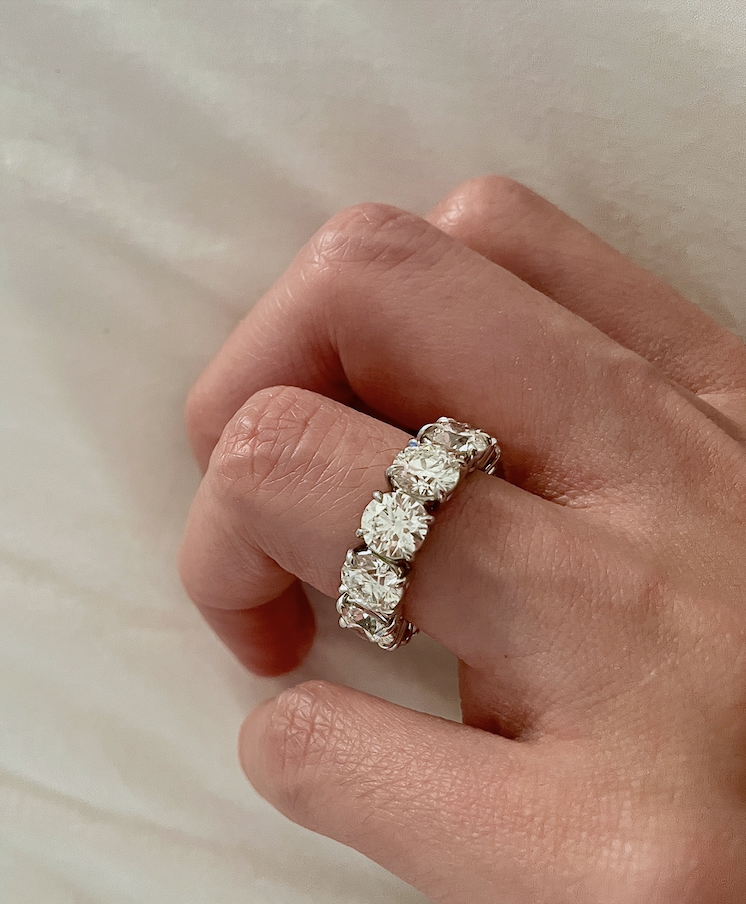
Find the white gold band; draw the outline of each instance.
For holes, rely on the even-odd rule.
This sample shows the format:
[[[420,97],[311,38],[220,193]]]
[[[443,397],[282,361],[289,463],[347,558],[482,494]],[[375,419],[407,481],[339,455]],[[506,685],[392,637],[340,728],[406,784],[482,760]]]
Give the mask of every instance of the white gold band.
[[[337,602],[340,624],[385,649],[392,650],[408,642],[418,630],[403,617],[401,604],[414,555],[423,543],[436,508],[450,497],[464,477],[476,469],[493,475],[500,457],[500,449],[496,440],[484,432],[443,416],[437,422],[423,426],[416,436],[396,457],[386,474],[391,490],[385,493],[376,492],[363,513],[357,534],[365,543],[348,551],[341,573],[340,597]]]

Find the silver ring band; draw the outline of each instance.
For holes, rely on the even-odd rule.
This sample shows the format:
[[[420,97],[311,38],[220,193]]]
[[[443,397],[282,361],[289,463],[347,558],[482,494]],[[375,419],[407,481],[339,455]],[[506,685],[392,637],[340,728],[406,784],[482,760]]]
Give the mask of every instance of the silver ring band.
[[[348,628],[384,649],[393,650],[408,642],[418,630],[403,617],[401,604],[415,554],[424,541],[435,510],[450,497],[463,478],[476,469],[494,475],[501,453],[497,441],[485,432],[442,416],[434,423],[424,425],[386,471],[390,489],[387,493],[376,492],[362,514],[360,527],[356,533],[365,543],[348,551],[341,573],[340,597],[337,602],[340,626]]]

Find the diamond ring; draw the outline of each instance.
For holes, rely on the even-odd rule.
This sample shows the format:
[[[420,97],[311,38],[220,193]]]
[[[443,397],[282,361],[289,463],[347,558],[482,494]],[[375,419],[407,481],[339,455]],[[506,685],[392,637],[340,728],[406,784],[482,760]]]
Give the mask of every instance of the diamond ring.
[[[449,498],[463,478],[476,469],[494,475],[500,456],[500,449],[496,440],[485,432],[442,416],[437,422],[424,425],[385,472],[391,489],[386,493],[376,492],[362,514],[361,526],[356,533],[365,543],[348,551],[341,573],[340,597],[337,602],[340,624],[385,649],[392,650],[408,642],[417,631],[402,615],[401,604],[414,555],[423,543],[437,507]]]

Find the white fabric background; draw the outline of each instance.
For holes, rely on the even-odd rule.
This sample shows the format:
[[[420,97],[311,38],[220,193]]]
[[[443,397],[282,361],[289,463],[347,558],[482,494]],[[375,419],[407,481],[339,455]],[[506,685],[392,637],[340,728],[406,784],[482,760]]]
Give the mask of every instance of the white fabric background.
[[[243,781],[233,752],[239,720],[254,703],[305,677],[323,676],[456,719],[454,663],[424,637],[391,658],[334,629],[330,603],[319,605],[322,636],[308,664],[286,680],[260,680],[243,673],[203,626],[178,586],[173,562],[196,476],[182,433],[181,406],[188,386],[242,313],[281,272],[298,246],[336,209],[360,200],[382,200],[422,212],[459,180],[483,172],[507,172],[529,183],[634,257],[655,269],[734,330],[745,336],[746,6],[723,0],[462,0],[160,0],[0,0],[0,130],[2,253],[0,264],[0,903],[5,904],[197,904],[420,901],[421,897],[355,853],[294,826],[263,803]]]

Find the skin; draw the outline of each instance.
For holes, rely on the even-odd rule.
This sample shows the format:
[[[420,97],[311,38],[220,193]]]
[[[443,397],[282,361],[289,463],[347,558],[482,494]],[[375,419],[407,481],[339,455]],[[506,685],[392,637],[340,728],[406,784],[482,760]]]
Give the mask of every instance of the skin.
[[[438,902],[449,904],[743,904],[746,886],[746,347],[657,277],[642,269],[528,188],[500,176],[469,180],[452,191],[423,219],[392,207],[368,203],[342,211],[321,228],[237,329],[194,387],[187,404],[187,429],[204,476],[189,517],[179,563],[184,585],[210,624],[247,667],[264,676],[291,670],[302,660],[314,639],[313,617],[298,580],[335,596],[341,563],[372,491],[387,489],[383,471],[418,426],[444,414],[490,431],[503,445],[504,479],[474,473],[439,513],[417,560],[405,601],[405,616],[459,656],[463,724],[452,723],[318,680],[287,691],[250,713],[240,734],[240,761],[256,790],[294,821],[360,850]]]

